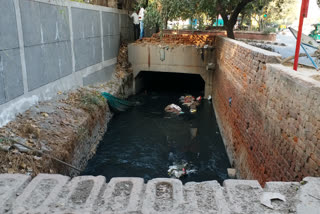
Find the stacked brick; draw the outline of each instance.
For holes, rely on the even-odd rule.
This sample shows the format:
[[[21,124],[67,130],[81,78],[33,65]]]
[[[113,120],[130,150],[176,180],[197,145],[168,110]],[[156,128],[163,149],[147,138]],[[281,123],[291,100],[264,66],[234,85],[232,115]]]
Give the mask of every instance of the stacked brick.
[[[279,55],[250,46],[243,43],[225,38],[217,37],[216,41],[217,69],[213,76],[213,88],[214,106],[220,125],[221,132],[223,133],[228,154],[235,167],[239,169],[239,173],[242,178],[255,178],[262,184],[270,180],[285,181],[298,181],[307,176],[320,176],[320,82],[307,77],[277,63]]]

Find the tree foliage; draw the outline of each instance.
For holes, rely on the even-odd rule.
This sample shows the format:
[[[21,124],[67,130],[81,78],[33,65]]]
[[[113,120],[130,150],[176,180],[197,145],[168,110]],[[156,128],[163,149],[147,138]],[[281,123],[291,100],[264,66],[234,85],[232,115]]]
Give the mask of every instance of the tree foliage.
[[[171,20],[179,18],[182,16],[182,12],[181,8],[185,8],[183,6],[184,1],[172,0],[149,0],[148,5],[146,9],[145,20],[146,26],[151,28],[155,27],[159,27],[163,29],[167,28],[167,24],[169,20]]]
[[[293,6],[292,2],[297,0],[148,0],[148,6],[146,9],[145,22],[147,27],[158,27],[161,29],[167,28],[168,21],[180,18],[185,19],[191,18],[190,19],[198,18],[205,14],[208,18],[212,20],[220,14],[222,17],[224,22],[224,26],[227,31],[227,37],[234,38],[233,30],[236,23],[237,23],[240,12],[243,18],[246,14],[249,18],[253,15],[257,15],[257,17],[262,17],[262,16],[266,7],[268,11],[268,18],[271,21],[278,19],[283,19],[292,9],[288,6]],[[140,0],[140,2],[145,2],[145,0]]]
[[[298,10],[297,5],[297,0],[277,0],[269,2],[267,9],[268,18],[267,19],[268,22],[282,24],[290,24],[297,18],[296,15],[296,11]]]

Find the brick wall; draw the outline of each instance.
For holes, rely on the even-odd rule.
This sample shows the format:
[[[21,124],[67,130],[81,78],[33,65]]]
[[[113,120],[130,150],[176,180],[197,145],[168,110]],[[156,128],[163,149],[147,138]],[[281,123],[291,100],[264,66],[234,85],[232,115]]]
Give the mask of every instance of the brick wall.
[[[291,69],[276,63],[279,55],[250,46],[240,42],[217,36],[216,42],[217,68],[213,76],[213,88],[214,106],[221,131],[223,135],[229,157],[239,172],[241,178],[254,178],[263,184],[267,181],[275,180],[280,181],[291,181],[300,180],[307,175],[320,176],[320,82],[313,79],[306,73],[296,72]]]

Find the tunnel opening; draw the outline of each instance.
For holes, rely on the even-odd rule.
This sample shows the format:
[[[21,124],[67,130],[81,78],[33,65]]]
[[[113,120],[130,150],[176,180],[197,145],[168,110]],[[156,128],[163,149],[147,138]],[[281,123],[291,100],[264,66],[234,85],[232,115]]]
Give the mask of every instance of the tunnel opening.
[[[169,177],[178,178],[184,183],[191,181],[198,182],[212,180],[216,180],[221,183],[228,178],[227,168],[231,167],[219,130],[211,101],[202,99],[194,112],[192,112],[190,106],[184,105],[185,101],[180,98],[190,95],[196,98],[204,95],[205,82],[199,74],[190,74],[155,72],[140,72],[134,81],[138,82],[139,88],[136,92],[141,92],[129,98],[129,100],[140,104],[129,110],[115,115],[109,124],[109,128],[100,144],[94,157],[88,163],[82,175],[104,175],[108,181],[113,177],[142,177],[146,181],[160,177]],[[166,112],[165,108],[172,104],[178,105],[181,109],[179,113]],[[179,177],[179,173],[186,173]]]
[[[195,93],[202,96],[204,95],[205,86],[205,82],[202,77],[198,74],[171,73],[167,72],[151,72],[143,71],[138,74],[135,80],[136,80],[136,93],[143,91],[171,92],[182,93]]]

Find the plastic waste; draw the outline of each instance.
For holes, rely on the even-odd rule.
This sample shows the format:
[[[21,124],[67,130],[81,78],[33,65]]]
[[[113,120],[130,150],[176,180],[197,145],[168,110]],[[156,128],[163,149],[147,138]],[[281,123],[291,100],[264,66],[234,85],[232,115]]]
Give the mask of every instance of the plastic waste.
[[[175,162],[174,165],[170,166],[169,167],[168,171],[168,175],[172,177],[179,178],[187,174],[186,173],[185,167],[187,166],[187,163],[177,164],[175,166]]]
[[[165,109],[166,112],[176,113],[177,114],[181,114],[182,111],[180,110],[182,110],[179,106],[174,104],[171,104],[165,107]]]
[[[184,160],[182,160],[182,162],[178,164],[174,162],[172,166],[169,166],[168,173],[168,175],[172,177],[172,178],[176,178],[178,179],[189,174],[193,174],[197,172],[197,170],[192,168],[193,167]]]
[[[264,192],[260,198],[260,200],[261,204],[262,204],[267,207],[272,209],[274,208],[272,204],[272,200],[280,200],[285,202],[286,201],[285,196],[279,193],[269,192]]]

